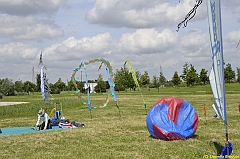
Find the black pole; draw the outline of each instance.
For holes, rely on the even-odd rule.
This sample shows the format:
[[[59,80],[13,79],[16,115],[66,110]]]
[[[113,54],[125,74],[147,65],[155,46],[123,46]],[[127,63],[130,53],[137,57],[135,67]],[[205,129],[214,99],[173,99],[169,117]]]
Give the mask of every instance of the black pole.
[[[81,72],[81,84],[82,82],[82,70]]]

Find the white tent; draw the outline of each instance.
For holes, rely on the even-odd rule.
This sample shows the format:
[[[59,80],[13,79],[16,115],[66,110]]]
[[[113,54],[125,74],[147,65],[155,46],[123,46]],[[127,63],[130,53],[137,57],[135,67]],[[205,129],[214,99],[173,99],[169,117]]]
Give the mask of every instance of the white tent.
[[[90,93],[94,92],[94,87],[98,84],[96,83],[88,83],[88,87],[85,82],[84,87],[84,89],[88,89],[89,86],[90,88]]]

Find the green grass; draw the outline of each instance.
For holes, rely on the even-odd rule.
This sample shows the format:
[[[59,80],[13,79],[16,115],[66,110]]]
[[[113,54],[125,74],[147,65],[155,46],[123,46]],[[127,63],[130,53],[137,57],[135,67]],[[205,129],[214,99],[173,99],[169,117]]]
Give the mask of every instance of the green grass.
[[[145,88],[143,92],[144,99],[147,105],[147,109],[144,108],[142,98],[139,91],[134,92],[129,90],[126,92],[119,92],[117,96],[120,108],[120,113],[111,98],[107,108],[97,109],[92,109],[91,114],[87,111],[87,106],[81,104],[74,92],[63,92],[59,95],[53,95],[53,102],[61,101],[63,105],[63,113],[66,118],[84,123],[86,127],[81,129],[75,129],[55,131],[51,131],[44,133],[37,133],[6,136],[0,137],[1,142],[0,147],[0,154],[1,158],[6,159],[22,158],[26,159],[41,158],[50,158],[93,159],[99,158],[110,159],[124,159],[122,158],[130,159],[134,158],[141,159],[161,159],[182,158],[187,159],[202,158],[207,154],[209,158],[217,155],[218,147],[224,144],[225,138],[223,122],[219,119],[213,119],[214,111],[211,106],[214,101],[212,95],[210,85],[190,88],[169,88],[151,89],[149,94]],[[178,97],[186,100],[193,105],[199,117],[199,121],[198,128],[194,136],[186,140],[170,141],[165,141],[152,138],[149,133],[146,127],[146,114],[150,107],[163,97]],[[0,107],[0,127],[33,126],[37,119],[37,111],[44,105],[40,93],[35,93],[28,96],[3,97],[0,102],[7,101],[11,101],[30,102],[27,104]],[[240,120],[240,114],[238,111],[238,104],[240,103],[239,92],[240,84],[226,84],[226,90],[229,139],[234,145],[233,156],[240,158],[240,140],[239,136]],[[102,104],[106,98],[106,94],[91,94],[92,104]],[[204,104],[207,108],[207,116],[204,118],[202,107]],[[50,112],[54,105],[49,103],[46,110]],[[87,99],[86,95],[82,96]]]

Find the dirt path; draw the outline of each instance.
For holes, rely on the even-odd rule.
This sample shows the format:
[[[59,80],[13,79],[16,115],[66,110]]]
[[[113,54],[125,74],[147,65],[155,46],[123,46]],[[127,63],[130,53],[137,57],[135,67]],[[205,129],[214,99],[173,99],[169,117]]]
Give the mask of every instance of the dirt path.
[[[0,106],[5,106],[14,105],[21,104],[30,103],[28,102],[0,102]]]

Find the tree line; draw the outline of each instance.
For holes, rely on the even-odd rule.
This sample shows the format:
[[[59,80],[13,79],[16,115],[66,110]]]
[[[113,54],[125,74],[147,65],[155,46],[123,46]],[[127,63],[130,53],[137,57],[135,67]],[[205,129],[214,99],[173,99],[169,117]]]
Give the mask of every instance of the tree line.
[[[141,72],[137,70],[135,71],[135,75],[139,84],[141,88],[151,87],[151,88],[172,87],[192,87],[196,85],[204,85],[209,84],[208,70],[202,68],[198,74],[193,64],[185,63],[183,66],[182,73],[180,74],[176,71],[174,72],[171,80],[167,80],[164,75],[161,68],[158,75],[153,75],[151,80],[147,71]],[[10,79],[6,78],[4,79],[0,79],[0,95],[22,95],[41,91],[40,88],[41,83],[40,74],[36,74],[36,83],[31,83],[33,82],[27,81],[23,82],[22,80],[14,81]],[[129,88],[131,89],[136,88],[136,84],[133,79],[131,72],[129,72],[128,68],[121,67],[121,68],[116,70],[114,78],[115,88],[116,91],[124,91]],[[75,90],[74,86],[70,79],[66,84],[59,78],[54,84],[50,83],[48,84],[52,94],[56,94],[62,91],[71,91]],[[240,83],[240,68],[237,67],[236,73],[232,68],[231,64],[229,63],[225,65],[224,72],[225,82],[228,83],[236,83],[236,82]],[[87,81],[90,83],[97,83],[96,87],[93,89],[97,92],[106,92],[106,89],[109,89],[109,85],[107,81],[104,81],[101,74],[99,74],[97,79]],[[85,81],[76,81],[80,90],[84,87]]]

